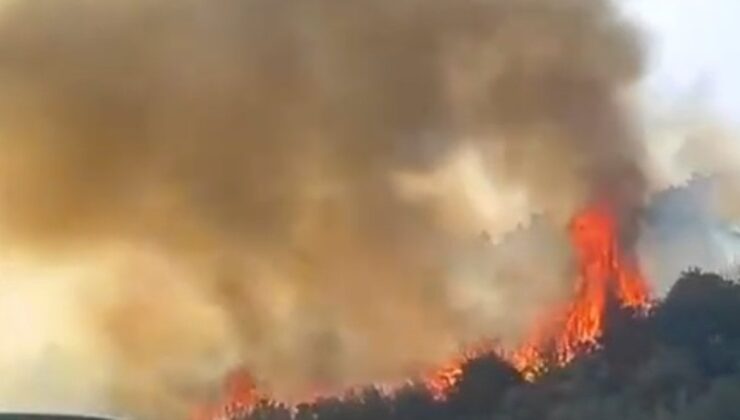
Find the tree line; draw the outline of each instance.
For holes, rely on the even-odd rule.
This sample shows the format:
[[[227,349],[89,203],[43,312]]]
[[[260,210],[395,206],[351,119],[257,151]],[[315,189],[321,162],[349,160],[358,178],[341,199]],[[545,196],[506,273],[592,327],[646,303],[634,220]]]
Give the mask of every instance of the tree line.
[[[328,398],[291,408],[265,400],[251,411],[235,415],[233,420],[731,420],[740,419],[740,283],[720,275],[693,269],[685,272],[662,301],[655,302],[648,313],[637,313],[612,305],[608,311],[606,328],[597,350],[582,354],[566,366],[550,368],[532,382],[525,381],[519,372],[495,354],[488,354],[470,360],[463,366],[460,378],[445,401],[436,401],[423,385],[410,385],[390,395],[370,387],[339,397]]]

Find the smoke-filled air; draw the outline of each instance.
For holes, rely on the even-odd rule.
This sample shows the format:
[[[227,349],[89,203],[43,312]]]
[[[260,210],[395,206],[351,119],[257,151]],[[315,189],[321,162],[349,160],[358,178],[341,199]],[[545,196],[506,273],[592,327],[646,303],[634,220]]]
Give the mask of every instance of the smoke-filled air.
[[[261,390],[282,401],[300,401],[370,383],[390,386],[424,376],[473,343],[492,339],[520,365],[533,368],[531,348],[543,338],[534,326],[575,295],[594,296],[604,307],[606,298],[584,285],[591,278],[620,277],[614,291],[629,307],[646,308],[653,287],[636,265],[643,247],[657,273],[670,255],[659,252],[660,240],[640,239],[656,191],[685,183],[694,174],[722,177],[716,188],[737,192],[735,156],[723,144],[730,136],[708,123],[654,127],[639,87],[649,47],[614,2],[606,0],[105,0],[9,0],[0,5],[0,239],[0,405],[15,409],[80,410],[154,419],[187,419],[198,406],[216,400],[224,375],[247,370]],[[573,320],[576,304],[564,322],[573,328],[554,343],[559,362],[599,328],[601,319]],[[737,203],[725,199],[712,214],[737,216]],[[587,249],[594,243],[609,251],[609,257]]]

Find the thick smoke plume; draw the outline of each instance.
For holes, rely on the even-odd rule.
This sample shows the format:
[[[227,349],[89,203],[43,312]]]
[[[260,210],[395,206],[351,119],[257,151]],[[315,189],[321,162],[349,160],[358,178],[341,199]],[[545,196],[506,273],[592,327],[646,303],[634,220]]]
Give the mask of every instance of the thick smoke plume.
[[[635,31],[608,0],[289,0],[16,0],[3,7],[0,17],[0,221],[8,261],[29,261],[8,284],[2,298],[26,303],[38,319],[1,354],[3,371],[23,370],[28,387],[13,386],[1,401],[31,406],[67,404],[157,418],[180,418],[231,367],[243,365],[277,394],[287,397],[369,381],[396,380],[430,366],[465,342],[488,335],[513,341],[544,304],[568,294],[571,275],[566,242],[559,228],[581,206],[606,196],[631,222],[646,193],[642,145],[631,123],[630,89],[643,70],[641,45]],[[506,240],[502,235],[530,222],[531,214],[541,214],[534,235],[548,267],[513,261],[506,255],[524,255],[528,241]],[[68,373],[38,368],[39,362],[80,367]],[[14,326],[18,315],[3,308],[2,323]],[[493,251],[479,236],[484,229],[500,247]],[[54,304],[44,312],[33,312],[52,296]],[[38,386],[39,377],[60,382]]]

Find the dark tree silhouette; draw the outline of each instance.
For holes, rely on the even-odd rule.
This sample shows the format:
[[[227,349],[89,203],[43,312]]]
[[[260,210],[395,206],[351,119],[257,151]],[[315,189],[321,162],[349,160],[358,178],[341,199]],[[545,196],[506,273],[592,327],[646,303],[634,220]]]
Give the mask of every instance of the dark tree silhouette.
[[[459,416],[466,416],[471,418],[491,416],[496,413],[502,399],[511,388],[522,383],[523,379],[517,370],[496,355],[492,353],[469,361],[463,365],[461,378],[452,390],[449,397],[449,403],[453,411]]]

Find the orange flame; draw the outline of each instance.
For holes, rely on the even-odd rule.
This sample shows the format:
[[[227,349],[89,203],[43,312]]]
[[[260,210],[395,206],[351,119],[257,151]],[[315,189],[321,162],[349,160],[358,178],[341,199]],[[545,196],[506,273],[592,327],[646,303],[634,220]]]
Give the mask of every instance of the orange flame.
[[[258,390],[252,377],[246,369],[237,369],[229,374],[224,381],[224,387],[223,394],[220,400],[211,405],[205,405],[197,408],[196,412],[191,416],[192,420],[229,420],[252,410],[264,397]]]
[[[484,340],[474,346],[471,346],[467,348],[457,356],[449,360],[432,371],[423,377],[423,383],[432,396],[436,400],[441,401],[446,399],[450,389],[456,385],[463,373],[463,367],[467,362],[492,353],[497,352],[498,346],[496,343],[488,340]]]
[[[540,369],[543,363],[542,352],[550,348],[554,350],[556,363],[565,364],[574,358],[581,350],[595,347],[603,331],[608,301],[613,299],[623,307],[638,309],[646,309],[649,304],[650,293],[646,282],[641,274],[635,258],[624,251],[620,245],[618,220],[607,206],[595,205],[576,215],[571,223],[570,230],[571,241],[574,248],[578,272],[574,297],[561,316],[551,318],[562,320],[560,329],[537,327],[530,339],[515,355],[512,361],[521,371],[527,371],[535,367]]]
[[[486,343],[470,348],[459,356],[448,361],[423,379],[423,383],[435,399],[444,400],[461,377],[463,365],[470,360],[490,353],[494,353],[507,360],[528,379],[532,379],[553,363],[560,365],[567,364],[580,352],[595,348],[603,332],[608,302],[614,300],[623,307],[638,309],[647,309],[649,305],[650,291],[640,272],[636,259],[621,247],[619,221],[607,206],[599,204],[587,208],[574,217],[570,226],[570,235],[578,271],[573,298],[567,306],[548,313],[546,321],[536,325],[523,345],[511,353],[507,353],[494,344]],[[193,420],[217,420],[234,418],[236,414],[251,411],[256,404],[264,398],[257,390],[247,371],[237,371],[228,378],[224,399],[196,416]]]
[[[571,226],[571,239],[576,252],[579,270],[576,294],[567,314],[564,330],[556,342],[557,354],[561,363],[567,363],[575,356],[579,348],[596,345],[598,338],[602,335],[608,300],[615,299],[623,307],[643,309],[649,305],[649,289],[637,266],[636,259],[628,254],[621,248],[619,238],[620,233],[617,220],[606,206],[593,206],[575,217]]]
[[[552,363],[563,365],[571,361],[579,352],[594,348],[603,332],[608,302],[614,298],[623,308],[645,309],[649,306],[650,291],[640,272],[636,259],[620,247],[620,229],[617,219],[607,206],[599,204],[587,208],[574,217],[570,226],[571,243],[574,249],[578,274],[573,298],[567,306],[546,314],[548,318],[535,326],[526,341],[514,353],[507,354],[499,349],[489,347],[488,352],[494,351],[506,359],[528,379],[534,378]],[[427,386],[436,397],[443,398],[456,383],[461,373],[461,366],[468,358],[457,358],[446,364],[427,382]],[[551,352],[555,354],[550,359],[546,356]]]

